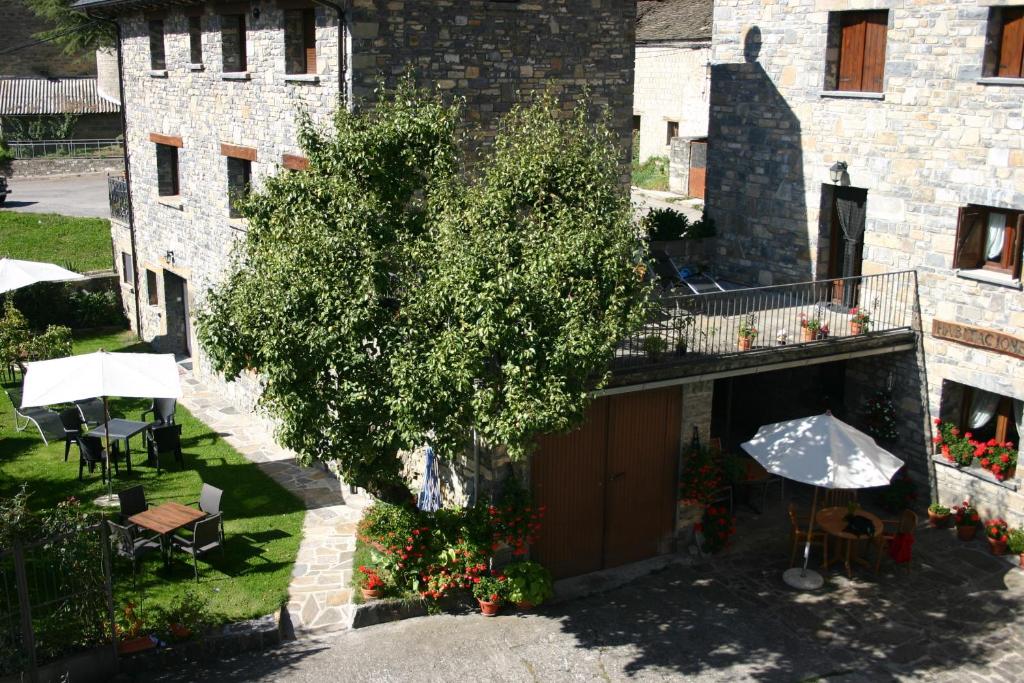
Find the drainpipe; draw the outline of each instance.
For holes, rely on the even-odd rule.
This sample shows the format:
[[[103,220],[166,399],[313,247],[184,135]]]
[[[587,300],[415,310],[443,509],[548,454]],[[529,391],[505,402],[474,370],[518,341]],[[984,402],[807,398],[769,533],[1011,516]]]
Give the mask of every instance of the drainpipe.
[[[338,34],[338,78],[339,96],[342,97],[347,107],[351,106],[349,89],[347,80],[348,70],[346,46],[347,24],[344,10],[342,6],[329,0],[312,0],[317,4],[333,10],[337,14]]]
[[[118,68],[120,109],[123,137],[123,160],[125,171],[126,190],[127,194],[128,221],[133,269],[132,278],[135,308],[136,334],[138,338],[142,339],[142,325],[139,286],[138,263],[134,217],[127,130],[126,101],[124,83],[124,73],[122,44],[123,40],[121,26],[117,21],[100,15],[86,12],[86,15],[95,20],[105,22],[113,25],[116,32],[116,44]],[[116,261],[116,249],[114,257]]]
[[[472,431],[473,449],[473,492],[471,505],[475,505],[479,498],[478,492],[479,490],[480,463],[479,458],[479,442],[477,430],[474,427]]]

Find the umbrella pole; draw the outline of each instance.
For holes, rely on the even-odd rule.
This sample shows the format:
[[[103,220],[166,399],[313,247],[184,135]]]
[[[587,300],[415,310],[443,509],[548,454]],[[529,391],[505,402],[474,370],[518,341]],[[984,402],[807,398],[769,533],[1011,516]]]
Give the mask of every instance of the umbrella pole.
[[[104,427],[105,437],[105,445],[107,460],[106,464],[108,493],[104,496],[101,496],[93,502],[100,507],[113,507],[119,504],[112,492],[112,478],[113,474],[111,464],[110,438],[109,435],[109,419],[108,396],[103,396]],[[100,467],[104,467],[103,462]]]
[[[811,537],[814,525],[814,518],[816,514],[818,491],[819,487],[815,486],[810,519],[807,532],[807,538],[804,551],[804,565],[800,568],[790,568],[783,573],[783,581],[792,587],[802,590],[814,590],[823,586],[824,580],[820,573],[807,569],[811,543]]]
[[[804,555],[803,575],[806,575],[811,545],[811,541],[815,519],[818,494],[818,487],[816,486],[814,490],[814,494],[808,528],[807,539],[805,544]]]

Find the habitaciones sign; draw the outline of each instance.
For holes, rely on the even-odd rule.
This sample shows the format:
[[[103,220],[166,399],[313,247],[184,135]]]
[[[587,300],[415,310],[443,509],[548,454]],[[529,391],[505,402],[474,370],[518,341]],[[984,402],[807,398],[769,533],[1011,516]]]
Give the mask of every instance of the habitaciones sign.
[[[1017,358],[1024,359],[1024,340],[1010,335],[994,331],[961,324],[933,319],[932,332],[933,337],[952,341],[1009,355]]]

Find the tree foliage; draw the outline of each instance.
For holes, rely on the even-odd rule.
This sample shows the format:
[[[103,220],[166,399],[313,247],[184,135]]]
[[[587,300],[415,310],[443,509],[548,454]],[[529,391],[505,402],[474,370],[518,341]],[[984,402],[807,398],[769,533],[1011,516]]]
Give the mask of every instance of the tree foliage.
[[[582,418],[587,393],[603,381],[616,343],[640,324],[646,298],[640,248],[632,230],[629,200],[619,183],[619,160],[613,137],[605,126],[589,124],[583,106],[566,119],[551,97],[509,113],[493,147],[467,173],[462,167],[461,109],[404,83],[394,92],[379,91],[374,109],[352,113],[339,108],[331,132],[304,122],[299,139],[310,160],[309,171],[272,177],[241,206],[250,226],[228,280],[209,293],[197,330],[216,368],[233,378],[249,367],[264,377],[263,405],[280,420],[280,440],[307,459],[337,460],[347,480],[393,501],[408,493],[400,477],[399,449],[429,442],[449,456],[463,447],[474,425],[488,443],[506,445],[514,457],[527,453],[537,433],[568,430]]]
[[[90,17],[83,12],[72,7],[76,0],[22,0],[39,17],[51,24],[54,28],[33,35],[40,40],[52,40],[62,46],[65,53],[71,55],[94,51],[101,48],[111,48],[116,46],[117,36],[115,27],[109,22]]]

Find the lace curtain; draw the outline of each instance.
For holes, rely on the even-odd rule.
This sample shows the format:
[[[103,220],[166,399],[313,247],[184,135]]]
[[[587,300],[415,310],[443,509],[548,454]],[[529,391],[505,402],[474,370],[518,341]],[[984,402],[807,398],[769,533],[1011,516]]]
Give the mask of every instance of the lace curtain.
[[[974,389],[968,428],[973,429],[977,429],[982,427],[987,424],[993,417],[998,406],[1000,396],[980,389]]]
[[[988,216],[987,239],[985,250],[987,259],[994,260],[999,258],[1003,250],[1006,227],[1007,215],[1002,213],[990,212]]]
[[[1024,434],[1024,401],[1013,399],[1013,414],[1019,440]]]

